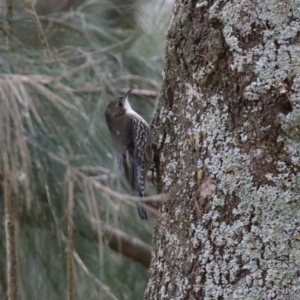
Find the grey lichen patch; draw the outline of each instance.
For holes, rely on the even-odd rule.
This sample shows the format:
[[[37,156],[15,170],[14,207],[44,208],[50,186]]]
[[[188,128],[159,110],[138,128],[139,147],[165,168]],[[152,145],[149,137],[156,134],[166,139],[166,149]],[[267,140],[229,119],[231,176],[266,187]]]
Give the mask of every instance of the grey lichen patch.
[[[242,1],[228,1],[220,11],[219,6],[224,1],[217,1],[210,9],[211,18],[219,18],[223,24],[223,34],[225,41],[233,56],[233,61],[230,68],[239,72],[243,72],[250,67],[256,76],[252,82],[245,88],[244,95],[245,99],[252,100],[258,100],[263,94],[268,93],[270,89],[276,89],[283,81],[299,75],[300,71],[300,67],[299,44],[290,41],[296,40],[300,31],[299,12],[299,1],[277,1],[277,0],[253,2],[248,0]],[[248,46],[244,48],[242,40],[250,40],[255,37],[259,27],[263,43],[244,43]],[[295,96],[292,91],[289,96],[292,100]],[[296,89],[292,85],[291,90]]]

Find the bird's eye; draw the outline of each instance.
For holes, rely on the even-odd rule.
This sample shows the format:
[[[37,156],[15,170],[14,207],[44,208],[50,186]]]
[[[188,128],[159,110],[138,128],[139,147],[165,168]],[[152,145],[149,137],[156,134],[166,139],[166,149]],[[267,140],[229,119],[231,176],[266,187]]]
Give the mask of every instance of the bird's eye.
[[[118,107],[122,107],[122,103],[118,103],[117,107],[118,105]]]

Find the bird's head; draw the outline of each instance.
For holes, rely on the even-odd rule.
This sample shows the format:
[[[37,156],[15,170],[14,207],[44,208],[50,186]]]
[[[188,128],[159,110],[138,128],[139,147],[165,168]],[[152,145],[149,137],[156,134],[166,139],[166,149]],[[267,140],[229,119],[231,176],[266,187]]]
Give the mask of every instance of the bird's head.
[[[126,113],[126,111],[131,110],[131,108],[128,99],[128,95],[131,93],[132,89],[131,89],[128,91],[122,96],[114,100],[110,103],[108,105],[105,113],[106,117],[112,117],[112,118],[120,116]]]

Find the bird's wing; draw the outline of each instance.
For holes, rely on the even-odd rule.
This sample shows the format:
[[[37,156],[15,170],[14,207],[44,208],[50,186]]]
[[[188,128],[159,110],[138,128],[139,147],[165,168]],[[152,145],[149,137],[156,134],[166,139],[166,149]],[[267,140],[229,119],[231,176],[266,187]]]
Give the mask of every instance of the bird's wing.
[[[124,173],[127,180],[131,188],[141,196],[141,190],[139,180],[139,166],[141,163],[139,159],[137,159],[136,154],[137,151],[134,137],[132,134],[132,137],[126,149],[123,154],[123,161]]]
[[[145,153],[148,142],[150,135],[150,130],[148,124],[143,120],[138,119],[134,118],[132,127],[134,140],[134,147],[132,155],[133,157],[133,176],[132,174],[133,180],[133,187],[139,194],[139,196],[143,196],[144,192],[146,170],[145,161]]]
[[[146,149],[149,144],[150,133],[150,129],[147,123],[142,119],[132,117],[131,128],[130,140],[129,140],[123,157],[125,173],[125,175],[132,189],[138,196],[143,197],[144,195],[145,178],[146,172],[145,159]],[[143,220],[147,219],[147,213],[145,209],[142,204],[137,204],[140,218]]]
[[[128,182],[131,187],[139,196],[143,196],[145,175],[145,150],[147,146],[150,135],[150,130],[148,124],[142,119],[136,118],[135,116],[131,116],[123,120],[124,124],[122,124],[122,136],[118,136],[118,130],[111,130],[111,134],[115,134],[115,139],[114,137],[115,144],[114,146],[117,158],[118,164],[120,169],[124,174]]]

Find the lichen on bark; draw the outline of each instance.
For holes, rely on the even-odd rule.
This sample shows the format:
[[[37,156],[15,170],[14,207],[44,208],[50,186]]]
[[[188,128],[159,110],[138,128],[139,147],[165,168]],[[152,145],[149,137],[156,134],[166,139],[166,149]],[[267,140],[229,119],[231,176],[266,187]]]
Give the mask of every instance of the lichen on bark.
[[[299,167],[299,79],[300,74],[299,53],[300,14],[298,1],[188,1],[178,1],[174,3],[173,15],[168,33],[162,93],[154,120],[159,127],[160,136],[157,154],[159,158],[159,192],[171,192],[173,198],[159,208],[168,221],[158,222],[154,234],[154,249],[145,299],[291,299],[300,294],[299,272],[299,257],[300,243],[295,237],[299,235],[300,226],[299,195]]]

